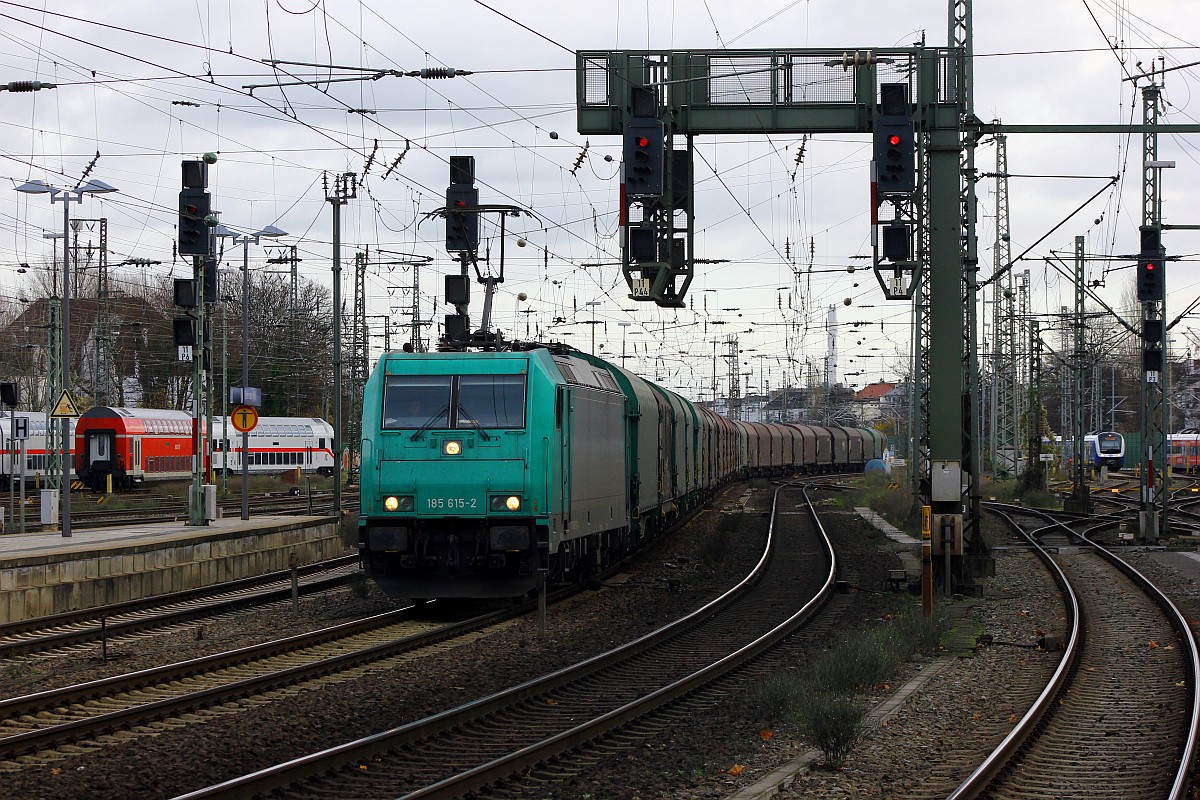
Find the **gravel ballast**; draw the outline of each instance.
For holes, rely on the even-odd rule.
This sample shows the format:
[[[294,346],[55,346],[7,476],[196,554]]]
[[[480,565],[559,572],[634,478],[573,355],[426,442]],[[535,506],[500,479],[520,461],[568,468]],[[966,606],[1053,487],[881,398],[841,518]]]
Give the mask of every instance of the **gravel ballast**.
[[[535,618],[526,618],[433,652],[361,670],[340,682],[289,690],[200,715],[201,722],[155,726],[114,736],[114,743],[5,774],[0,782],[0,798],[167,798],[422,717],[581,660],[655,629],[705,602],[741,578],[757,560],[764,542],[771,491],[759,481],[745,509],[728,510],[746,487],[733,487],[692,521],[687,535],[670,534],[633,570],[602,588],[550,608],[547,639],[537,638]],[[874,688],[872,698],[883,702],[902,684],[938,663],[940,669],[885,722],[868,730],[840,772],[817,766],[791,775],[783,798],[941,798],[965,776],[941,768],[948,754],[981,759],[1019,717],[1059,656],[1032,647],[1042,633],[1061,633],[1061,602],[1028,551],[1008,546],[996,551],[996,577],[985,580],[985,597],[964,607],[967,628],[992,635],[996,645],[952,654],[921,654],[886,685]],[[751,703],[756,682],[774,671],[799,669],[821,643],[798,636],[747,673],[742,685],[689,723],[604,759],[598,768],[567,785],[539,787],[537,796],[616,798],[727,798],[784,767],[811,749],[798,733]],[[146,639],[139,648],[122,645],[118,662],[97,666],[90,655],[5,665],[0,682],[9,695],[218,650],[387,609],[390,601],[343,591],[305,600],[299,619],[285,605],[205,626],[202,640],[193,629]],[[917,598],[888,592],[887,570],[900,567],[896,545],[836,501],[822,507],[843,566],[842,579],[864,590],[836,596],[822,617],[825,638],[877,623],[901,606],[916,607]],[[719,541],[718,521],[729,512],[741,521],[735,535]]]

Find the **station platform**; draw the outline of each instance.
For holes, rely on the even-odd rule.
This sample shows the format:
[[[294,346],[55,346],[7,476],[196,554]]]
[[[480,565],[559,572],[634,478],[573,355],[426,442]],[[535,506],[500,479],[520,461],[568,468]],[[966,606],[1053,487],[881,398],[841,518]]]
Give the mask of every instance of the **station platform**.
[[[340,538],[337,517],[262,515],[244,521],[239,518],[220,518],[205,526],[190,526],[178,521],[93,529],[72,529],[72,537],[63,538],[59,528],[40,533],[0,535],[0,622],[9,622],[153,596],[287,569],[294,553],[298,566],[345,554],[348,550]]]

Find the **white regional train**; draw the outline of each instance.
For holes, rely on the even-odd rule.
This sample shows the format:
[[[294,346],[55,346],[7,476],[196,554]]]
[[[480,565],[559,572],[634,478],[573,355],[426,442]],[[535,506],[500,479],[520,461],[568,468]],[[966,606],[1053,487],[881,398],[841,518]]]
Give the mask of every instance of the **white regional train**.
[[[15,411],[16,422],[25,426],[24,452],[25,456],[24,473],[26,484],[34,484],[48,472],[47,435],[47,414],[43,412]],[[10,442],[13,422],[12,413],[5,411],[0,414],[0,488],[7,488],[17,479],[21,472],[20,454],[22,450],[20,441]],[[70,463],[74,461],[75,420],[70,421],[70,436],[71,448]]]
[[[90,442],[99,433],[107,433],[112,439],[104,453],[127,453],[128,480],[114,482],[114,486],[131,487],[147,481],[185,479],[192,471],[192,457],[179,458],[170,470],[164,469],[160,450],[168,444],[180,452],[187,452],[190,444],[190,416],[170,411],[183,419],[183,425],[151,432],[145,430],[144,420],[161,417],[168,412],[131,408],[116,413],[114,409],[91,409],[88,414],[86,439]],[[249,473],[254,474],[275,474],[299,467],[304,473],[333,474],[332,426],[323,420],[314,418],[262,417],[249,437]],[[18,425],[23,419],[27,433],[25,441],[25,482],[32,486],[48,472],[47,438],[47,416],[44,412],[16,411]],[[211,465],[214,470],[227,469],[231,474],[240,473],[242,464],[241,435],[225,418],[214,418]],[[0,489],[5,489],[15,481],[21,470],[19,441],[13,449],[10,439],[12,421],[8,411],[0,413]],[[70,431],[72,475],[80,468],[75,457],[79,444],[75,420],[71,420]],[[155,436],[155,448],[142,440],[149,435]],[[87,471],[91,474],[94,459],[87,459]],[[143,422],[142,426],[131,425],[133,421]],[[107,431],[95,431],[98,425]],[[95,450],[96,443],[87,446]]]
[[[248,433],[248,471],[252,474],[273,474],[298,467],[304,472],[332,475],[334,471],[333,447],[333,427],[327,422],[318,418],[260,417],[255,428]],[[211,465],[214,471],[240,474],[242,467],[242,434],[235,429],[227,416],[214,418]]]

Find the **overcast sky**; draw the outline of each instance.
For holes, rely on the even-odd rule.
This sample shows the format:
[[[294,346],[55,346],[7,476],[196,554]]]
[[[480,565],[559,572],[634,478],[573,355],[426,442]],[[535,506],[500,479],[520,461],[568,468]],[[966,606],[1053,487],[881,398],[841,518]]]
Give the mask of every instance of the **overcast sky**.
[[[619,138],[576,132],[574,51],[592,49],[828,48],[833,51],[947,43],[947,3],[939,0],[776,0],[755,4],[695,0],[573,3],[530,0],[424,3],[285,0],[171,3],[117,2],[0,3],[0,81],[39,80],[59,87],[35,93],[0,92],[0,174],[14,187],[31,178],[73,187],[85,172],[121,190],[71,208],[73,216],[108,218],[110,265],[134,258],[163,261],[160,266],[113,268],[113,288],[139,278],[138,272],[182,277],[190,271],[172,256],[181,159],[217,152],[209,188],[225,225],[251,232],[276,224],[299,249],[305,278],[330,283],[331,209],[322,186],[325,173],[356,172],[362,181],[357,198],[343,208],[343,263],[369,248],[368,313],[410,323],[412,269],[395,263],[411,255],[434,259],[420,273],[423,319],[443,317],[442,276],[458,268],[442,248],[443,222],[424,216],[443,204],[450,155],[474,155],[482,202],[515,204],[533,213],[507,222],[506,279],[496,300],[496,324],[511,335],[557,339],[610,356],[637,353],[631,369],[699,400],[711,396],[714,341],[738,336],[744,391],[804,382],[806,364],[821,365],[827,350],[826,312],[836,305],[840,378],[854,386],[894,377],[908,348],[909,304],[885,301],[869,271],[869,139],[864,135],[814,135],[803,146],[799,135],[703,137],[696,142],[696,256],[729,263],[698,267],[686,310],[663,310],[630,301],[618,267],[589,265],[620,260],[616,226]],[[1126,77],[1163,62],[1168,68],[1200,59],[1200,4],[1190,0],[1011,0],[975,4],[975,113],[1012,124],[1140,122],[1141,94]],[[1029,252],[1032,311],[1049,313],[1072,303],[1072,288],[1043,258],[1073,251],[1074,236],[1083,235],[1091,256],[1136,252],[1141,209],[1141,137],[1012,134],[1008,139],[1012,255],[1021,254],[1116,176],[1122,178]],[[53,243],[42,234],[61,230],[61,204],[11,191],[0,196],[0,295],[28,298],[35,284],[17,268],[48,263]],[[1159,157],[1178,166],[1163,173],[1164,222],[1197,224],[1197,136],[1162,136]],[[1165,75],[1163,123],[1196,123],[1195,67]],[[1132,269],[1097,260],[1087,269],[1107,301],[1129,316]],[[1200,294],[1200,276],[1189,259],[1170,266],[1169,318]],[[979,182],[981,276],[992,274],[995,181]],[[1195,232],[1170,232],[1163,237],[1169,252],[1187,257],[1198,249]],[[445,66],[474,73],[442,81],[393,74]],[[980,171],[994,171],[996,150],[989,140],[977,152]],[[1177,330],[1175,348],[1190,346],[1183,329],[1197,326],[1188,318]],[[498,260],[497,230],[484,226],[494,263]],[[471,312],[477,325],[483,293],[476,285]],[[251,246],[252,269],[258,269],[268,253]],[[393,328],[393,344],[407,339],[407,329]],[[294,62],[273,70],[263,60]],[[315,85],[278,85],[333,78]]]

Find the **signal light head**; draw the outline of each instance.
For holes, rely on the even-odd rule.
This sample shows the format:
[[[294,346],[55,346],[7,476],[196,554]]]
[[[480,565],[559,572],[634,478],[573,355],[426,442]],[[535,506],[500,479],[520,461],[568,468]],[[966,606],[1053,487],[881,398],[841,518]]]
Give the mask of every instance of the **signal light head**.
[[[897,134],[891,134],[888,138],[888,144],[894,147],[899,145],[901,142],[901,137]]]

